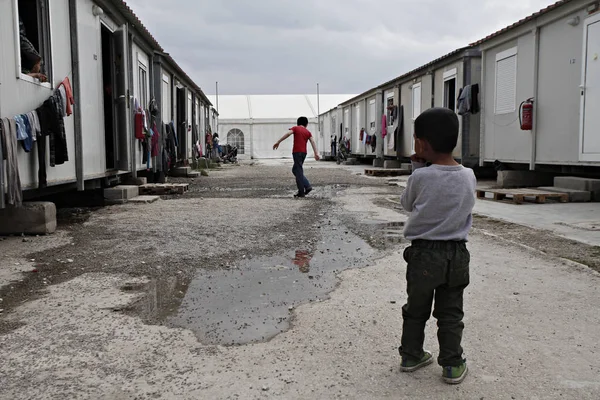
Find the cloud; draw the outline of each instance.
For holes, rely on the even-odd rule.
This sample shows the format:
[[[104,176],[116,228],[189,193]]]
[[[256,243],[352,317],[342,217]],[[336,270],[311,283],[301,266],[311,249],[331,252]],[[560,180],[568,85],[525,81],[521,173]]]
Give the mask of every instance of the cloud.
[[[457,0],[450,2],[442,0],[259,0],[251,2],[246,0],[173,0],[169,2],[158,0],[132,0],[127,2],[165,49],[207,93],[213,93],[216,80],[222,94],[260,94],[313,93],[318,81],[324,93],[359,93],[479,39],[550,4],[550,0]]]

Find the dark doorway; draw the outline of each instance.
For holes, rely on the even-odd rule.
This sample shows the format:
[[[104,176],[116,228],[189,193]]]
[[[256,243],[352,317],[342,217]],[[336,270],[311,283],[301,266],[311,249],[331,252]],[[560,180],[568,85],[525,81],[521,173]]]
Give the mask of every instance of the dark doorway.
[[[186,111],[186,90],[177,88],[177,123],[176,130],[177,128],[178,145],[178,157],[179,161],[185,160],[186,156],[186,150],[187,146],[186,141],[187,134]]]
[[[101,31],[102,53],[103,85],[104,119],[105,125],[106,170],[113,170],[117,169],[116,149],[115,101],[114,92],[115,94],[114,43],[114,38],[109,29],[102,25]]]
[[[456,87],[456,80],[454,77],[453,79],[447,80],[444,85],[444,92],[445,97],[444,102],[444,106],[456,112],[456,102],[457,98]]]

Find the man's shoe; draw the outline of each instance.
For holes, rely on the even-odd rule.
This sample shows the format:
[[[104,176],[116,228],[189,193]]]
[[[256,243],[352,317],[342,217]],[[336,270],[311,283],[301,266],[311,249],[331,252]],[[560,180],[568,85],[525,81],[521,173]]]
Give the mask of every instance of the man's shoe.
[[[460,366],[452,367],[443,367],[443,378],[446,383],[451,384],[459,384],[463,382],[468,372],[468,368],[465,360]]]
[[[401,372],[413,372],[419,369],[431,364],[434,360],[431,352],[425,350],[423,357],[419,360],[411,360],[403,358],[401,365]]]
[[[305,195],[307,195],[314,189],[311,187],[307,188],[305,190]]]
[[[304,198],[305,196],[305,194],[299,192],[293,196],[296,198]]]

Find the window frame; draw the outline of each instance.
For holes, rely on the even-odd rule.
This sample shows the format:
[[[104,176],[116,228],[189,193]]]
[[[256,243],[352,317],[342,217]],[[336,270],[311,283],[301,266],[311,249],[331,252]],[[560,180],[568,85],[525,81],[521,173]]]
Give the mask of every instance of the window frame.
[[[238,154],[245,155],[245,134],[241,129],[237,128],[231,128],[227,133],[226,140],[226,144],[233,146],[236,146],[238,150]],[[233,142],[234,143],[230,142],[230,135],[232,140],[233,138]]]
[[[451,109],[455,112],[457,111],[458,102],[457,100],[459,88],[458,90],[458,78],[457,69],[455,68],[444,72],[443,76],[444,90],[443,97],[444,95],[443,102],[443,107]],[[454,108],[449,107],[450,103],[449,88],[450,82],[454,79]]]
[[[496,54],[494,68],[494,77],[495,81],[494,86],[494,115],[505,115],[514,113],[517,109],[517,100],[518,60],[518,46],[516,46]],[[514,102],[513,106],[511,110],[498,110],[498,64],[502,61],[506,60],[513,57],[515,58],[515,65],[514,69],[515,73],[514,94]]]
[[[42,16],[47,20],[47,27],[44,27],[45,23],[43,23],[37,28],[44,30],[45,37],[44,42],[44,51],[37,49],[45,63],[48,66],[46,72],[48,76],[48,82],[42,82],[26,74],[22,73],[21,49],[20,36],[19,11],[19,0],[12,0],[13,10],[13,19],[14,25],[13,29],[15,34],[15,53],[16,79],[50,89],[54,89],[54,71],[52,37],[52,16],[51,11],[52,0],[36,0],[38,7],[38,25],[40,25],[39,17]],[[43,11],[40,13],[39,6],[41,6]]]

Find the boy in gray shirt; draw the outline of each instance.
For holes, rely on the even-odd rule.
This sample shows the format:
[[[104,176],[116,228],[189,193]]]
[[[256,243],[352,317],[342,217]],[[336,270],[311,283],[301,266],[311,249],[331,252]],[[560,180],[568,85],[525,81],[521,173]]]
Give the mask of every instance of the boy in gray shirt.
[[[440,350],[438,362],[443,369],[443,379],[449,384],[457,384],[463,381],[468,371],[461,344],[463,328],[463,293],[469,282],[469,269],[470,255],[466,246],[469,231],[472,224],[472,212],[475,202],[476,179],[472,170],[464,167],[455,161],[452,154],[458,140],[459,124],[457,116],[453,111],[443,108],[433,108],[422,113],[415,121],[415,153],[412,158],[414,171],[401,198],[401,203],[405,210],[411,213],[405,229],[405,237],[412,242],[403,254],[407,264],[407,303],[403,308],[403,331],[400,352],[402,358],[401,371],[412,372],[433,362],[433,354],[423,349],[425,325],[431,314],[431,310],[435,299],[433,315],[438,321],[438,338]],[[430,166],[426,168],[426,162],[431,162]]]

